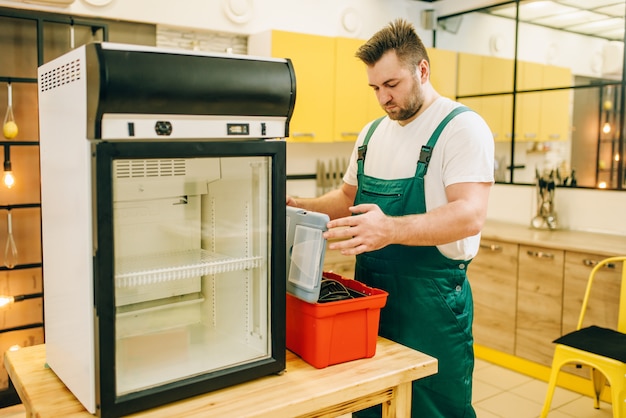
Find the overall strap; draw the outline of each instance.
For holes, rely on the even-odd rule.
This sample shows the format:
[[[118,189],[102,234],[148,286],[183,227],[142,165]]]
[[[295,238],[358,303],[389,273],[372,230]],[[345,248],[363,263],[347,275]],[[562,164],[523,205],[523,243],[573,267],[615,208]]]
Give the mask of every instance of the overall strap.
[[[467,111],[471,111],[471,109],[465,106],[460,106],[453,109],[439,124],[429,139],[426,145],[421,146],[420,154],[418,162],[416,175],[423,177],[426,173],[433,149],[441,133],[448,123],[452,119],[459,114]]]
[[[357,161],[364,162],[365,157],[367,149],[367,145],[372,135],[377,127],[384,118],[386,116],[382,116],[372,122],[364,140],[363,144],[358,148],[358,156]]]

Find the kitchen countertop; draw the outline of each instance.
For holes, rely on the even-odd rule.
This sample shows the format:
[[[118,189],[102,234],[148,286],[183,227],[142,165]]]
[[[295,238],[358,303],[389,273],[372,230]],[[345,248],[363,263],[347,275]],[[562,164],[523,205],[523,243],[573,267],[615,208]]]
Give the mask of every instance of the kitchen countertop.
[[[487,220],[482,232],[482,238],[514,243],[562,250],[602,254],[608,256],[615,256],[626,255],[626,236],[561,229],[549,230],[534,229],[528,226],[498,221]]]

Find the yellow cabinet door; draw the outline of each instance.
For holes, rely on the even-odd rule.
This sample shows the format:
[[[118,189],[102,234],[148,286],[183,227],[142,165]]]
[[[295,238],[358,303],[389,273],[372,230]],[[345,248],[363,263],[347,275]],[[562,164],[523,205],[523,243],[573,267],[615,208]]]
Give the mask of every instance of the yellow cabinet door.
[[[481,116],[485,119],[491,130],[495,141],[511,141],[512,117],[513,101],[511,93],[506,95],[499,95],[480,97],[481,102]]]
[[[570,101],[571,89],[547,91],[542,93],[540,132],[540,139],[544,141],[561,141],[568,140],[571,125],[570,118]],[[568,68],[552,66],[545,66],[543,69],[543,77],[542,84],[543,88],[549,88],[571,86],[572,81],[571,70]]]
[[[458,99],[458,102],[468,107],[475,112],[482,116],[484,115],[483,109],[483,105],[484,101],[482,97],[470,97],[466,98],[462,98]],[[486,122],[489,124],[489,121]]]
[[[334,114],[333,97],[335,90],[335,43],[334,38],[315,35],[278,31],[271,31],[271,57],[290,58],[293,64],[296,77],[296,103],[290,125],[290,141],[303,141],[330,142],[333,138],[333,118]]]
[[[453,51],[431,48],[427,48],[430,62],[430,80],[436,91],[443,96],[454,99],[456,96],[457,70],[457,53]]]
[[[483,56],[482,59],[481,90],[483,94],[489,94],[511,92],[513,91],[514,73],[514,60],[499,57]]]
[[[335,72],[334,117],[333,141],[355,141],[362,128],[371,120],[384,114],[378,103],[373,89],[369,86],[365,64],[355,57],[355,51],[366,41],[352,38],[335,38],[335,60],[336,68]]]
[[[521,141],[539,141],[541,114],[541,92],[522,92],[525,90],[542,89],[543,65],[536,63],[518,61],[518,90],[523,90],[517,96],[515,121],[516,125],[516,140]]]
[[[482,56],[474,54],[464,53],[458,53],[457,80],[457,96],[477,95],[482,93],[482,81],[483,61]]]

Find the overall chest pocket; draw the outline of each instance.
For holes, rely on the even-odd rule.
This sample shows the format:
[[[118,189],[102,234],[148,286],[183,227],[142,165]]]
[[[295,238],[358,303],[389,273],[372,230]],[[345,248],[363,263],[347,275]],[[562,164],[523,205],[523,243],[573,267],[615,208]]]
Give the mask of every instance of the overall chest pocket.
[[[373,203],[378,205],[384,213],[390,216],[399,216],[404,215],[406,209],[405,204],[404,193],[396,188],[371,188],[364,186],[357,195],[356,204],[365,203]]]

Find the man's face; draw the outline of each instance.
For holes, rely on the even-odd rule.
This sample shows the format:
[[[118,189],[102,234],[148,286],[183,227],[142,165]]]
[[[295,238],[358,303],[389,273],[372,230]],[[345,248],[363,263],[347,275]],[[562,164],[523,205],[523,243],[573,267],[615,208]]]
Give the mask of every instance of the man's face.
[[[388,51],[382,56],[380,60],[373,65],[367,67],[367,72],[369,83],[376,93],[379,103],[390,119],[399,121],[401,125],[408,123],[419,112],[424,102],[420,78],[411,70],[401,63],[398,59],[395,51]],[[418,67],[419,77],[421,77],[422,70],[421,65]]]

